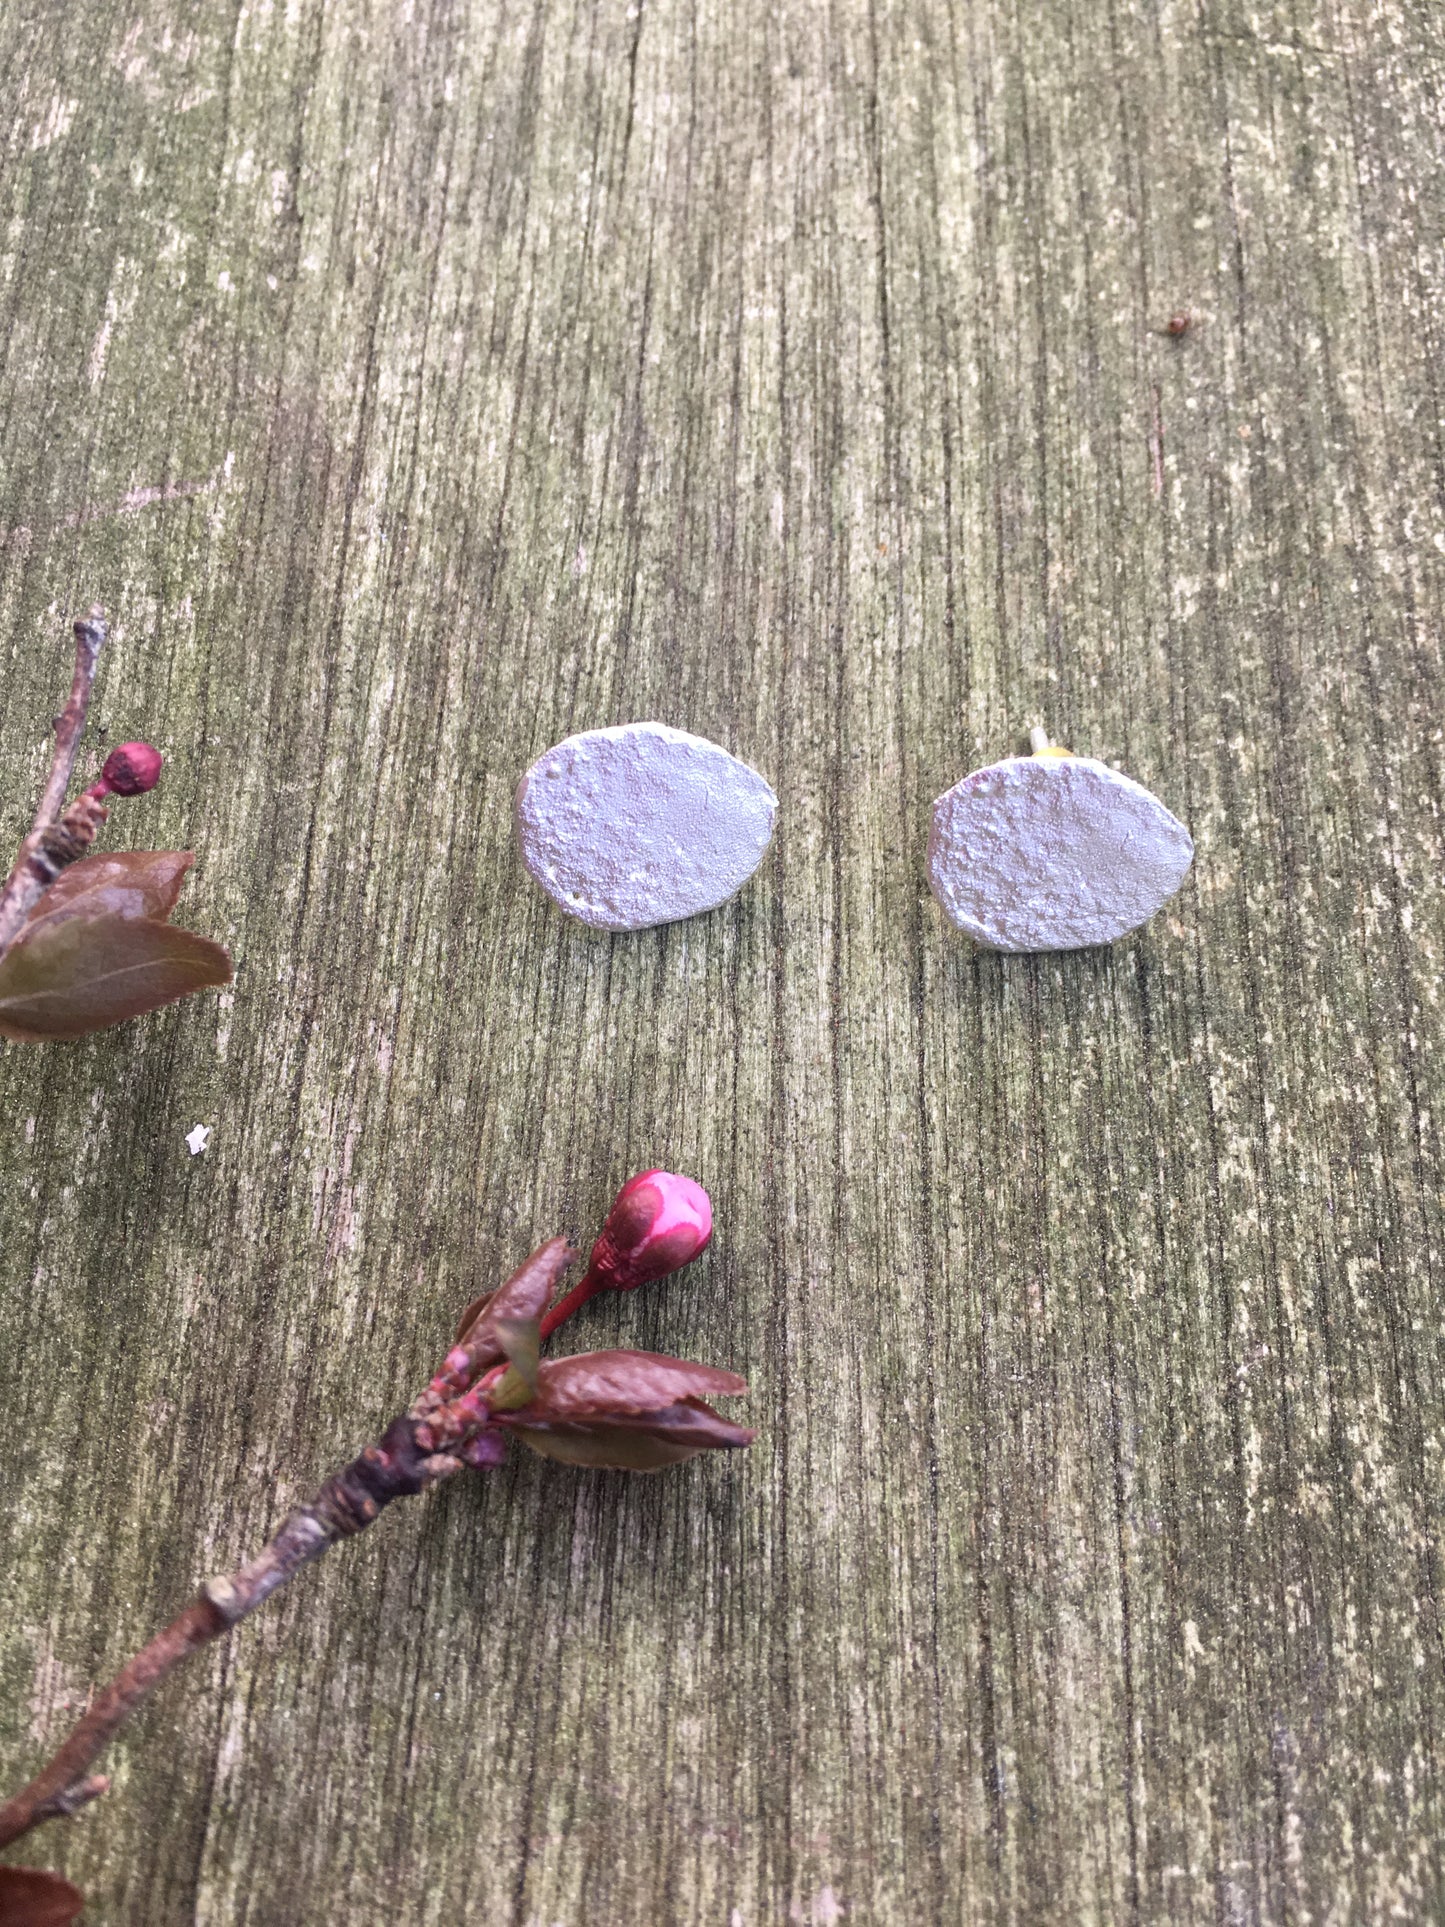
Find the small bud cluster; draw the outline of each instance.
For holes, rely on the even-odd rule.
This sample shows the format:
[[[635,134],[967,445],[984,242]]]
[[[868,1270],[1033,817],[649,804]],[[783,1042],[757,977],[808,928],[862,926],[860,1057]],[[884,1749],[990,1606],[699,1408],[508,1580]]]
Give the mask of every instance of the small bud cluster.
[[[540,1344],[594,1295],[604,1290],[631,1290],[676,1271],[702,1252],[713,1234],[708,1194],[690,1178],[652,1169],[631,1179],[615,1199],[579,1284],[543,1313],[556,1279],[573,1256],[560,1239],[542,1247],[497,1292],[467,1308],[444,1364],[416,1409],[422,1448],[479,1468],[499,1462],[506,1434],[514,1434],[540,1454],[575,1464],[651,1471],[706,1450],[746,1446],[755,1435],[714,1411],[707,1398],[742,1394],[746,1382],[730,1372],[657,1354],[610,1350],[551,1361],[539,1356]]]

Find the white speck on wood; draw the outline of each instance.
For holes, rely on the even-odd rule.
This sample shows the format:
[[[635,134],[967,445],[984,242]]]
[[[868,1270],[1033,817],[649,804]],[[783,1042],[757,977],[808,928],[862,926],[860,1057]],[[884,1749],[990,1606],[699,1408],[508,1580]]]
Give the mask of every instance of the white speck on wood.
[[[1083,757],[1044,755],[1011,758],[972,773],[935,801],[928,853],[930,886],[949,917],[980,944],[1010,953],[1064,950],[1111,942],[1142,924],[1178,889],[1192,861],[1193,845],[1188,831],[1149,790],[1103,763]]]
[[[203,1152],[207,1147],[212,1128],[197,1123],[186,1135],[185,1141],[193,1157]]]
[[[760,774],[713,742],[662,724],[643,722],[590,731],[567,738],[536,760],[517,785],[515,812],[521,855],[530,874],[565,911],[592,927],[617,931],[645,928],[709,910],[728,900],[755,871],[771,838],[778,798]]]

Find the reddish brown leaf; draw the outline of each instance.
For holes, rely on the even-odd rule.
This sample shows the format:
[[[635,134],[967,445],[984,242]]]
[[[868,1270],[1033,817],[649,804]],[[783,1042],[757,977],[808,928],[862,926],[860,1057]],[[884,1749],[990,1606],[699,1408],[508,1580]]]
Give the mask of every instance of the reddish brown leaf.
[[[68,1927],[84,1907],[84,1895],[69,1882],[52,1872],[28,1868],[0,1866],[0,1927]]]
[[[74,863],[43,893],[31,912],[18,941],[25,941],[39,928],[65,918],[109,914],[167,920],[176,903],[186,873],[195,859],[190,851],[129,851],[89,855]]]
[[[460,1343],[467,1335],[482,1313],[488,1309],[497,1294],[495,1290],[480,1295],[470,1303],[460,1316],[455,1327],[453,1343]]]
[[[590,1467],[650,1471],[680,1462],[705,1450],[746,1448],[756,1436],[753,1430],[732,1424],[701,1402],[687,1401],[655,1413],[639,1415],[631,1419],[599,1420],[589,1423],[537,1423],[502,1422],[538,1454],[566,1462]]]
[[[580,1465],[638,1470],[656,1470],[705,1450],[737,1448],[750,1444],[756,1434],[727,1420],[705,1403],[702,1393],[734,1395],[746,1391],[746,1382],[733,1373],[688,1361],[634,1351],[604,1351],[540,1364],[536,1397],[511,1409],[492,1396],[494,1418],[540,1454]]]
[[[533,1409],[551,1420],[590,1420],[604,1414],[620,1416],[656,1411],[683,1399],[745,1393],[747,1382],[734,1373],[693,1362],[642,1352],[611,1349],[542,1362],[539,1371],[539,1393]]]
[[[594,1469],[613,1469],[643,1472],[662,1469],[697,1454],[701,1446],[680,1446],[658,1439],[643,1430],[579,1425],[515,1428],[515,1435],[538,1454],[561,1462]]]
[[[538,1247],[499,1289],[474,1301],[463,1314],[457,1325],[454,1343],[466,1343],[472,1351],[475,1365],[481,1366],[500,1361],[505,1355],[494,1330],[499,1321],[540,1318],[562,1272],[575,1260],[576,1255],[559,1236]]]
[[[0,1035],[25,1042],[73,1038],[157,1009],[193,991],[231,981],[230,959],[224,949],[202,937],[150,918],[110,914],[42,919],[0,958]]]

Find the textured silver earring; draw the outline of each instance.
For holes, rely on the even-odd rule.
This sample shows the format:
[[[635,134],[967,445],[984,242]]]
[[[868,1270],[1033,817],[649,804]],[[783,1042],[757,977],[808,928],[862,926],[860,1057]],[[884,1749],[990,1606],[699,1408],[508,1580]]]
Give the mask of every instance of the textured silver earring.
[[[779,799],[759,773],[711,741],[656,722],[639,722],[571,735],[540,756],[520,779],[515,798],[515,821],[522,859],[529,873],[565,912],[594,928],[623,932],[675,921],[712,909],[729,899],[758,867],[772,834]]]
[[[1193,859],[1191,834],[1150,791],[1104,763],[1051,746],[1042,728],[1031,732],[1032,754],[1006,759],[970,774],[935,801],[927,856],[930,886],[948,917],[978,943],[1000,951],[1029,952],[1064,950],[1112,942],[1142,924],[1180,887]]]

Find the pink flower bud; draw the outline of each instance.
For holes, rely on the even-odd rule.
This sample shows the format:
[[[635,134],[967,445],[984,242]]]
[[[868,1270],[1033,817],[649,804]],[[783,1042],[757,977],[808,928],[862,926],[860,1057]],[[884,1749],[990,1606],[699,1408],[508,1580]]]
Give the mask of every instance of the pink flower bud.
[[[100,780],[93,788],[100,794],[134,795],[150,791],[159,780],[163,759],[155,748],[145,742],[130,742],[119,746],[111,752],[104,764]]]
[[[712,1214],[708,1193],[692,1179],[659,1169],[636,1175],[621,1189],[590,1255],[589,1268],[597,1289],[629,1290],[678,1270],[702,1252],[712,1236]]]
[[[660,1170],[649,1170],[630,1179],[616,1197],[602,1231],[592,1249],[585,1277],[546,1312],[539,1329],[544,1340],[601,1290],[629,1290],[681,1268],[704,1250],[712,1235],[711,1207],[707,1192],[692,1179]]]

